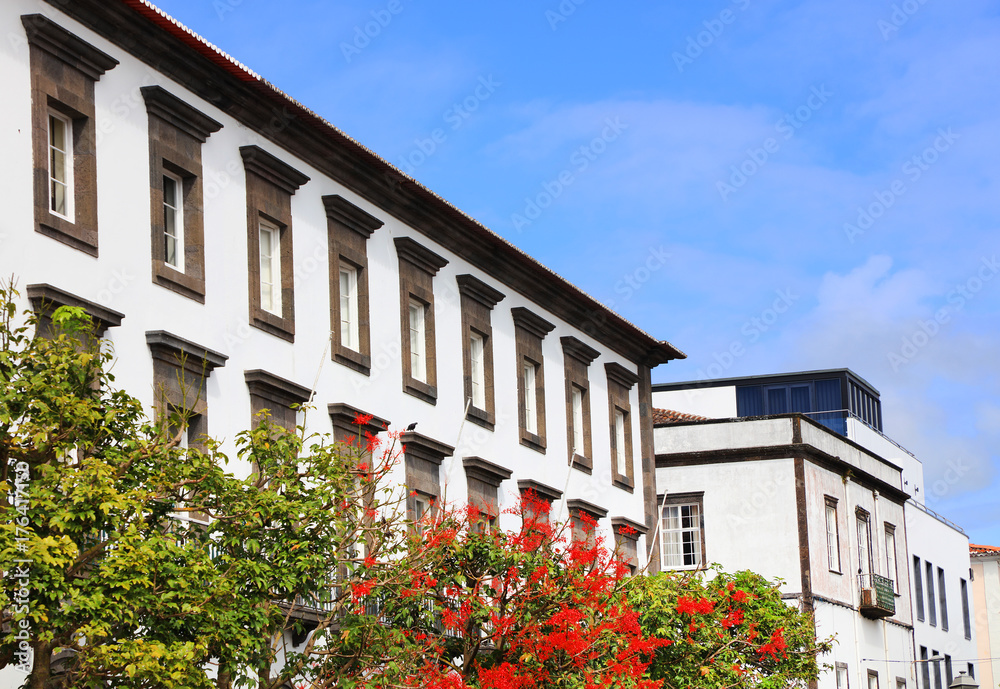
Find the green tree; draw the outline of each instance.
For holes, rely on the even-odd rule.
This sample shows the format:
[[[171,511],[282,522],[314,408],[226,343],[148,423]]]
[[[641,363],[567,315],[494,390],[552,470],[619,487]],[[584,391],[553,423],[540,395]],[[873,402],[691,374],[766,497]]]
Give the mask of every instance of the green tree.
[[[35,338],[33,316],[18,317],[10,289],[0,289],[0,568],[3,572],[0,666],[31,668],[25,685],[34,689],[70,687],[277,687],[328,651],[353,600],[351,582],[392,583],[412,558],[397,494],[384,486],[395,459],[394,448],[379,448],[377,438],[361,436],[350,448],[325,438],[285,432],[265,420],[237,438],[240,458],[256,471],[243,480],[226,471],[227,459],[212,440],[204,439],[200,449],[180,447],[178,431],[187,423],[182,413],[151,424],[138,400],[112,388],[111,356],[91,334],[89,318],[79,309],[61,307],[52,314],[53,335]],[[312,632],[303,653],[293,654],[286,644],[290,632]],[[386,660],[355,648],[351,659],[358,667],[376,666]],[[195,511],[212,517],[208,526],[187,519]],[[378,623],[362,615],[357,625]],[[283,671],[271,671],[276,661],[283,661]]]
[[[822,670],[818,657],[831,649],[831,640],[817,640],[812,617],[784,600],[775,584],[752,572],[744,571],[728,574],[713,566],[716,576],[710,577],[703,572],[686,573],[666,572],[630,580],[628,599],[634,609],[641,611],[639,620],[644,632],[669,642],[657,649],[649,670],[649,678],[663,681],[663,686],[672,689],[691,687],[752,687],[770,689],[805,685]]]

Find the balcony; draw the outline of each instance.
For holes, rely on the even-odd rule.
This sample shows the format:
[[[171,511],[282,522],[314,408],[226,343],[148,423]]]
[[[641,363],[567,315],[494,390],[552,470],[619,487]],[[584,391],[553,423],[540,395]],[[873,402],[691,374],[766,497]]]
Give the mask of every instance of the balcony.
[[[860,597],[859,609],[862,615],[871,619],[878,619],[893,616],[895,612],[895,596],[893,583],[891,579],[875,574],[861,574],[859,577]]]

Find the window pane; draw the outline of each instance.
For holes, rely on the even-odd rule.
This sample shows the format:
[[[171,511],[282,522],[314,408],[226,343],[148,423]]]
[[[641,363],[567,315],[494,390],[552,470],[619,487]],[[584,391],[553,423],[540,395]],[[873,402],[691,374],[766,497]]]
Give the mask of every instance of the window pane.
[[[179,181],[172,177],[162,176],[164,224],[164,246],[165,250],[164,259],[167,264],[177,269],[183,269],[182,254],[183,256],[181,209],[179,205],[180,194]]]
[[[536,398],[535,376],[536,370],[535,364],[531,362],[525,361],[523,368],[524,399],[525,415],[525,430],[533,434],[537,433],[537,421]]]
[[[767,390],[767,414],[782,414],[788,412],[787,397],[787,388],[775,388]]]
[[[804,413],[812,411],[810,401],[810,391],[809,386],[795,386],[790,388],[791,403],[790,412],[800,412]]]
[[[341,334],[341,345],[347,348],[355,350],[359,349],[359,329],[357,283],[357,269],[352,266],[340,266],[340,312]]]
[[[410,347],[411,361],[411,369],[410,373],[413,378],[422,382],[426,382],[425,348],[425,305],[411,300],[409,306]]]
[[[701,566],[702,562],[702,539],[700,513],[700,505],[696,504],[664,505],[661,529],[662,535],[662,554],[664,566],[676,568]]]
[[[737,387],[737,415],[741,417],[750,416],[758,416],[764,414],[763,394],[761,386],[745,386],[743,387]]]
[[[572,413],[574,453],[583,455],[585,450],[583,407],[583,390],[575,385],[572,390]]]
[[[483,336],[477,333],[472,333],[470,340],[471,375],[472,405],[483,410],[486,406],[485,389],[484,341]]]
[[[281,312],[280,288],[279,283],[281,275],[279,245],[280,232],[277,227],[261,222],[259,230],[261,307],[264,310],[280,316]]]

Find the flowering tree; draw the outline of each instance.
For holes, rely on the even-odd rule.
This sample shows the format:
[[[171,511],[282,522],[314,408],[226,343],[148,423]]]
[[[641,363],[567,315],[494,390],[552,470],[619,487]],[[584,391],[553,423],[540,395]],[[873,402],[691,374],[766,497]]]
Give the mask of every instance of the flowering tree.
[[[661,680],[666,688],[703,687],[750,687],[773,688],[805,685],[819,675],[818,656],[830,650],[831,640],[817,640],[811,615],[801,612],[783,600],[777,586],[754,573],[743,571],[733,574],[719,573],[710,579],[703,573],[661,573],[647,577],[637,577],[629,582],[628,601],[634,608],[641,611],[639,620],[644,632],[668,642],[658,647],[649,669],[650,678]]]

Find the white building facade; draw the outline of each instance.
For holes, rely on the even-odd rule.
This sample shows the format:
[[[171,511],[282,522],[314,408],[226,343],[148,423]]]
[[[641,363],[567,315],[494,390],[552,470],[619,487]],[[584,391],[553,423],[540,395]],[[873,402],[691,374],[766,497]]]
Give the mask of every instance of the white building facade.
[[[1000,687],[1000,547],[981,545],[971,545],[973,606],[975,614],[975,632],[977,636],[978,658],[986,659],[978,664],[979,672],[977,679],[981,687]]]
[[[610,543],[618,537],[638,568],[647,565],[646,531],[656,522],[650,370],[684,354],[630,324],[142,0],[11,1],[0,4],[0,81],[8,98],[0,118],[0,147],[6,159],[0,175],[8,205],[0,230],[0,274],[15,277],[23,305],[43,314],[60,303],[82,306],[94,317],[114,351],[116,383],[154,411],[162,396],[171,406],[193,405],[192,432],[222,439],[225,452],[235,457],[233,439],[264,408],[286,427],[304,422],[308,432],[350,433],[356,411],[374,415],[371,430],[418,428],[403,435],[408,450],[398,478],[413,492],[412,512],[447,494],[448,502],[474,501],[499,514],[529,488],[554,501],[559,517],[588,512]],[[200,394],[193,403],[170,385],[182,368]],[[312,398],[313,408],[306,416],[289,408]]]
[[[829,659],[835,669],[820,680],[820,686],[947,687],[959,672],[975,673],[976,651],[969,586],[968,539],[961,529],[925,507],[922,463],[883,433],[879,391],[847,369],[653,386],[655,406],[711,418],[668,422],[656,428],[657,486],[667,504],[687,495],[703,495],[703,562],[717,562],[728,568],[748,568],[785,581],[782,589],[815,611],[818,636],[837,634],[838,641]],[[887,582],[891,582],[893,615],[870,609],[872,592],[888,603]],[[664,566],[676,566],[677,560],[664,546]]]

